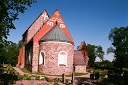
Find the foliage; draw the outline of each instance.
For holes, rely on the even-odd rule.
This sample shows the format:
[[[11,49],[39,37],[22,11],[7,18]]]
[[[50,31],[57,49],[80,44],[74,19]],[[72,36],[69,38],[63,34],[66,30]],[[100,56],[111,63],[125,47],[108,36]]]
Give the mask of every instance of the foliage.
[[[88,54],[89,59],[89,63],[90,65],[94,65],[95,59],[96,59],[95,50],[96,46],[95,45],[87,44]]]
[[[90,66],[93,66],[95,61],[96,57],[99,57],[103,62],[104,56],[104,52],[101,46],[100,45],[98,46],[93,45],[89,44],[87,44],[88,55],[89,57],[89,62]]]
[[[26,76],[25,79],[27,80],[31,80],[31,77],[30,76]]]
[[[105,60],[100,62],[95,62],[95,68],[98,67],[105,67],[105,69],[108,68],[113,68],[114,66],[113,67],[113,62],[110,62],[109,60]]]
[[[46,76],[43,76],[46,81],[48,82],[52,82],[54,80],[52,80]]]
[[[0,33],[0,48],[6,45],[3,45],[7,42],[7,38],[9,35],[10,30],[12,29],[16,29],[13,22],[16,20],[18,20],[18,17],[19,13],[24,13],[25,11],[26,9],[27,11],[27,6],[28,6],[30,7],[32,3],[34,3],[37,1],[35,0],[0,0],[0,30],[1,28]]]
[[[54,82],[59,82],[59,79],[58,78],[54,78]]]
[[[24,13],[25,11],[26,9],[27,11],[27,6],[29,6],[30,7],[32,3],[34,3],[37,1],[35,0],[0,0],[0,56],[1,60],[0,58],[0,63],[4,63],[2,62],[9,63],[15,65],[17,60],[16,56],[17,54],[17,47],[16,49],[12,49],[14,48],[10,46],[12,45],[15,46],[15,44],[10,41],[7,41],[7,39],[9,35],[10,30],[12,29],[16,29],[14,23],[12,23],[16,20],[18,20],[18,17],[19,13]],[[9,50],[10,48],[9,53],[7,49],[8,47],[9,44]],[[11,54],[11,58],[10,56]]]
[[[23,76],[18,75],[18,80],[23,80]]]
[[[104,52],[101,46],[99,45],[100,46],[96,46],[95,53],[95,55],[101,59],[102,62],[104,59]]]
[[[35,79],[35,80],[39,80],[40,78],[40,76],[36,76]]]
[[[128,26],[126,27],[122,27],[118,28],[116,27],[112,29],[111,30],[109,34],[109,37],[108,37],[111,42],[112,42],[112,46],[111,47],[107,49],[107,53],[114,53],[114,58],[115,58],[113,62],[114,62],[114,66],[117,67],[121,68],[122,70],[122,67],[128,67]]]
[[[17,45],[18,45],[19,50],[22,46],[22,40],[20,40]]]
[[[4,62],[5,63],[13,65],[16,65],[17,63],[18,51],[18,47],[16,43],[10,42],[12,43],[8,43],[2,50],[1,48],[2,52],[1,54],[0,52],[0,59],[1,57],[0,63]]]
[[[21,40],[18,42],[18,44],[11,42],[9,43],[5,46],[4,47],[2,50],[2,55],[0,56],[1,58],[0,63],[4,62],[5,63],[10,64],[14,66],[17,64],[18,55],[19,51],[19,49],[21,46],[22,45]]]

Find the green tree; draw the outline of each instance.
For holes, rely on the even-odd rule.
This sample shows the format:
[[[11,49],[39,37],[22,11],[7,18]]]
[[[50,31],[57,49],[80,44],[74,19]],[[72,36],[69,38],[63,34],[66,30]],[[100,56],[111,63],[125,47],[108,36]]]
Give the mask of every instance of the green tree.
[[[0,63],[4,63],[3,62],[7,64],[16,65],[17,63],[18,56],[19,50],[19,45],[15,43],[12,42],[8,44],[2,49],[2,56],[1,54],[0,58],[1,56]]]
[[[18,54],[18,44],[14,43],[12,43],[7,46],[7,50],[6,63],[13,65],[16,65],[17,64]]]
[[[107,49],[107,53],[112,53],[110,52],[114,53],[114,59],[115,57],[114,61],[113,61],[115,66],[120,68],[122,70],[123,67],[128,67],[128,26],[126,27],[122,27],[118,28],[116,27],[112,29],[111,30],[109,34],[109,37],[108,37],[111,42],[112,42],[112,46],[111,47]]]
[[[96,46],[95,45],[87,44],[88,55],[89,59],[89,63],[91,66],[94,65],[95,59],[96,59],[95,50]]]
[[[113,67],[113,63],[112,62],[108,60],[105,60],[100,63],[103,64],[108,67]]]
[[[89,44],[87,44],[87,48],[88,52],[89,60],[90,65],[94,65],[96,58],[97,57],[99,57],[103,62],[104,56],[104,51],[103,51],[101,46],[100,45],[98,46],[93,45]]]
[[[95,55],[101,59],[102,62],[104,59],[104,52],[101,46],[99,45],[100,46],[96,46],[95,53]]]
[[[18,48],[20,49],[22,46],[22,41],[21,39],[18,43]]]
[[[0,0],[0,63],[5,61],[6,58],[5,58],[7,54],[6,53],[7,49],[6,51],[6,46],[7,46],[12,43],[11,41],[7,41],[7,39],[9,35],[10,30],[12,29],[16,29],[13,22],[16,20],[18,20],[18,14],[20,13],[24,13],[25,11],[26,9],[27,11],[27,7],[31,7],[31,4],[36,2],[38,0]]]
[[[18,19],[18,14],[20,13],[24,13],[25,11],[26,9],[27,11],[27,6],[31,6],[32,3],[36,2],[36,0],[0,0],[0,48],[4,47],[6,42],[7,42],[7,38],[9,35],[10,29],[16,29],[13,22]]]

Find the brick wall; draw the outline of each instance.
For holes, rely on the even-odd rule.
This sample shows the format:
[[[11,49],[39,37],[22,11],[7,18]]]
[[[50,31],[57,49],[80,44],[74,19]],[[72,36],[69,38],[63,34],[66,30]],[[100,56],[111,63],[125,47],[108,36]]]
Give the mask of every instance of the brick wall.
[[[24,51],[25,47],[24,46],[19,50],[18,63],[20,68],[24,68],[24,57],[25,59]]]
[[[46,74],[64,74],[62,73],[68,74],[72,73],[73,69],[73,62],[74,46],[72,44],[64,42],[54,42],[50,41],[52,42],[48,41],[50,42],[41,42],[40,45],[40,51],[46,52],[45,53],[45,65],[39,65],[39,72]],[[67,66],[58,66],[58,55],[60,51],[65,51],[67,54]]]

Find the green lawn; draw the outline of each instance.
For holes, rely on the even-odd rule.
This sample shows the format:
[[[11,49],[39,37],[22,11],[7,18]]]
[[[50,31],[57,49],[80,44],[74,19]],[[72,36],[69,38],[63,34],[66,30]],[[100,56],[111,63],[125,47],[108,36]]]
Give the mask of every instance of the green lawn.
[[[21,68],[21,72],[22,71],[26,73],[35,74],[40,75],[53,76],[58,76],[58,77],[63,75],[53,75],[45,74],[37,72],[33,73],[28,70],[25,68]],[[74,76],[78,76],[85,75],[88,73],[74,73]],[[70,75],[66,75],[66,77],[72,77],[72,74],[68,74]]]

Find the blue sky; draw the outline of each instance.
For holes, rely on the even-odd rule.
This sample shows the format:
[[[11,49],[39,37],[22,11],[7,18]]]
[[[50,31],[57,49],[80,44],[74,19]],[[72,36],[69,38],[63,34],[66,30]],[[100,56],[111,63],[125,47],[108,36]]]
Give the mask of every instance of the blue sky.
[[[75,42],[75,48],[74,46],[75,50],[77,45],[78,46],[81,42],[85,40],[86,43],[89,44],[96,45],[100,45],[102,46],[104,51],[106,52],[107,49],[107,48],[111,46],[111,42],[108,40],[108,36],[111,29],[115,27],[119,27],[123,26],[124,27],[128,26],[128,8],[127,3],[128,5],[128,0],[38,0],[38,2],[31,5],[33,6],[28,8],[24,14],[19,14],[18,18],[20,19],[16,21],[14,21],[15,27],[16,25],[16,30],[11,30],[10,35],[8,39],[16,43],[20,40],[22,39],[22,35],[26,30],[39,15],[44,9],[46,9],[49,15],[50,16],[51,16],[58,6],[58,8],[73,38]],[[113,60],[113,58],[112,54],[106,55],[106,53],[105,54],[105,59],[107,59],[111,61]]]

